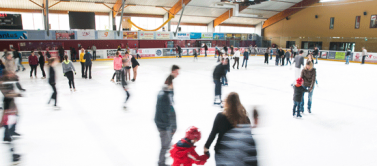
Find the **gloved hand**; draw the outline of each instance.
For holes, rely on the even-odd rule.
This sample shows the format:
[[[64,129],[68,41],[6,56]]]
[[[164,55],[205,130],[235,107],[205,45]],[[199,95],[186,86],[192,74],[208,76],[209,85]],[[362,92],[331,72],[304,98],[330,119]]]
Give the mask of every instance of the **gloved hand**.
[[[210,158],[210,154],[208,150],[207,152],[204,153],[209,156],[207,157]]]
[[[67,76],[65,75],[67,74],[63,73],[64,76]]]
[[[75,74],[76,76],[76,71]]]

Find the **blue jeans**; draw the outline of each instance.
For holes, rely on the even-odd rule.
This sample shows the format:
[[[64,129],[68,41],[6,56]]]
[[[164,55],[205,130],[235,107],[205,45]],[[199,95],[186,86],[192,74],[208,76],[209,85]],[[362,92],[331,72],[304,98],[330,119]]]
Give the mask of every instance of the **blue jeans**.
[[[228,83],[226,75],[228,71],[226,69],[225,71],[225,76],[222,77],[221,79],[222,79],[221,83],[224,85],[227,85]]]
[[[307,92],[309,93],[308,96],[308,110],[311,110],[312,100],[312,98],[314,90],[314,85],[313,88],[311,92]],[[305,93],[304,91],[303,95],[301,103],[300,102],[301,111],[304,112],[304,97]],[[308,87],[302,86],[307,89],[310,87]]]
[[[219,96],[217,95],[221,96],[221,82],[218,80],[214,80],[215,86],[215,96]],[[220,98],[221,100],[221,97]]]
[[[245,68],[246,67],[247,69],[247,64],[248,60],[244,58],[243,60],[242,67],[244,66],[245,62],[246,62]]]
[[[294,101],[293,112],[293,117],[297,111],[297,116],[300,116],[300,111],[303,111],[299,108],[301,108],[300,105],[301,102]],[[297,110],[296,112],[296,108],[297,106]]]
[[[291,63],[290,58],[286,58],[287,62],[286,65],[288,65],[288,61],[289,62],[291,66]]]
[[[346,56],[346,64],[349,64],[349,56]]]
[[[318,62],[318,55],[316,56],[316,60],[315,64],[319,63]]]

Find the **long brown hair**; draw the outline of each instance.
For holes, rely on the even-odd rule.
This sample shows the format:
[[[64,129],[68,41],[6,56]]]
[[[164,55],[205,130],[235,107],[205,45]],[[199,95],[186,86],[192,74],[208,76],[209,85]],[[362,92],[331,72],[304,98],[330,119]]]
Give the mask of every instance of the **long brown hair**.
[[[243,106],[240,101],[239,96],[236,92],[231,92],[226,99],[226,104],[223,113],[234,127],[235,127],[239,124],[250,124],[250,120],[248,118],[246,110]]]

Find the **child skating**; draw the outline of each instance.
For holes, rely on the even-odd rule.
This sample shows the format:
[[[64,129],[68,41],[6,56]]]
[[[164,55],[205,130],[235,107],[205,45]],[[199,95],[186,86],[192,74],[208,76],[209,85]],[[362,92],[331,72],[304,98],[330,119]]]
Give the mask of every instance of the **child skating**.
[[[293,101],[294,99],[293,114],[294,117],[297,111],[297,118],[301,118],[302,117],[300,113],[301,113],[302,110],[300,110],[300,104],[302,100],[303,94],[304,92],[308,92],[308,90],[302,86],[303,80],[301,77],[296,80],[296,85],[294,85],[294,96]],[[296,108],[297,106],[297,110],[296,112]]]
[[[200,156],[196,153],[194,144],[200,140],[201,136],[201,134],[197,127],[191,126],[186,132],[186,137],[177,142],[170,151],[171,157],[172,157],[174,161],[172,165],[173,166],[192,166],[192,164],[200,165],[204,165],[210,156],[209,152],[207,151],[204,155]]]

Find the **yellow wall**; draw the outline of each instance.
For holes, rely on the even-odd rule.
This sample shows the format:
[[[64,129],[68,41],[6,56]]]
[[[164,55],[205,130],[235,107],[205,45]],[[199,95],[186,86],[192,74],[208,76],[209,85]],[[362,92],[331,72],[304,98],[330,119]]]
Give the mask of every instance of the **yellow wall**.
[[[330,42],[356,42],[356,51],[360,51],[364,45],[370,51],[377,51],[377,28],[369,28],[371,15],[377,15],[377,1],[363,1],[349,0],[347,1],[329,3],[318,3],[304,9],[289,17],[289,20],[284,19],[264,29],[264,36],[273,43],[277,44],[280,46],[285,47],[287,41],[296,41],[296,44],[301,45],[301,41],[322,41],[322,49],[329,49]],[[359,29],[355,29],[355,22],[356,16],[361,16],[360,27]],[[329,29],[330,23],[330,17],[334,17],[334,29]],[[331,37],[343,37],[343,39],[334,39]],[[364,11],[368,12],[366,16],[362,15]],[[364,40],[364,37],[368,37],[368,41]],[[319,15],[316,20],[315,15]],[[283,38],[281,37],[292,37],[290,38]],[[363,37],[363,38],[356,38],[354,37]]]

